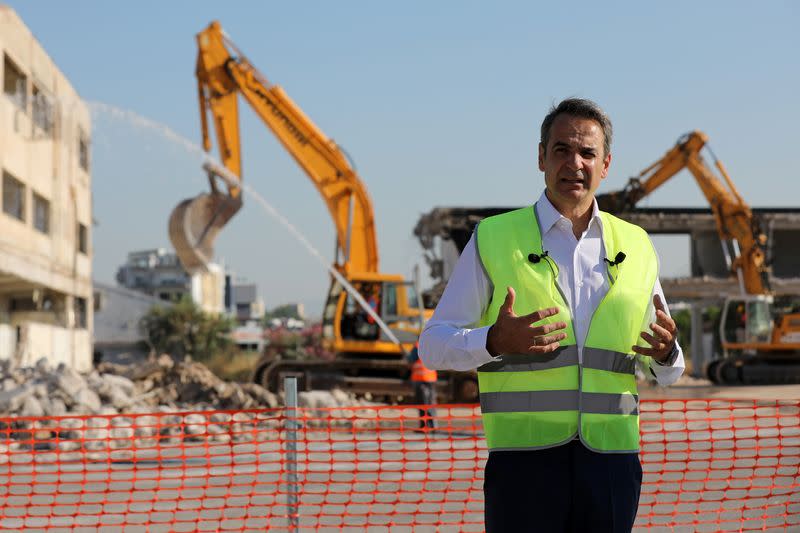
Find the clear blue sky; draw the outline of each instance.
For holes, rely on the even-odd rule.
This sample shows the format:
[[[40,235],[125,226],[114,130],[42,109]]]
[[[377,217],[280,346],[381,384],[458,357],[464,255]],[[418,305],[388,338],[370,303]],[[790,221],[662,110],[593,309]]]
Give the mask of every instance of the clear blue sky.
[[[571,94],[597,100],[613,118],[615,131],[611,172],[603,190],[616,189],[671,147],[679,135],[694,128],[704,130],[743,194],[752,206],[797,206],[800,195],[798,152],[800,113],[800,8],[797,2],[600,2],[570,3],[438,1],[370,2],[131,2],[9,1],[85,100],[108,103],[159,122],[198,144],[200,135],[194,75],[195,34],[215,18],[268,79],[282,86],[313,120],[351,154],[374,200],[383,271],[409,274],[422,252],[411,232],[420,215],[439,205],[521,205],[536,200],[544,184],[535,158],[539,123],[551,103]],[[93,166],[95,279],[109,281],[130,250],[170,245],[166,229],[169,212],[180,200],[207,188],[196,158],[154,133],[98,114],[93,133]],[[290,301],[303,301],[318,315],[328,280],[324,270],[251,200],[220,235],[216,251],[238,274],[258,283],[268,307]],[[245,108],[242,123],[244,178],[284,214],[328,257],[333,256],[333,230],[324,205],[309,181],[250,110]],[[647,200],[650,206],[706,205],[690,174],[682,173]],[[688,241],[668,238],[658,241],[666,275],[687,271]]]

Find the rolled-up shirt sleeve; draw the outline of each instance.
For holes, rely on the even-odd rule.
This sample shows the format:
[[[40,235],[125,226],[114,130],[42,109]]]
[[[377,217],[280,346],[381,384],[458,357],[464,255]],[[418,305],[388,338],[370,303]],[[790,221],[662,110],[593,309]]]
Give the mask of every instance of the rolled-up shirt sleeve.
[[[461,254],[449,279],[448,283],[431,319],[427,323],[419,340],[419,355],[426,367],[437,370],[452,370],[465,371],[474,369],[484,364],[498,359],[490,355],[486,348],[486,338],[489,327],[476,327],[489,303],[492,291],[491,283],[485,273],[475,246],[473,234]]]
[[[659,386],[667,386],[675,383],[685,370],[685,362],[682,349],[676,340],[675,350],[665,363],[661,364],[649,357],[649,370],[656,379]],[[660,281],[657,279],[653,291],[653,295],[658,294],[664,304],[666,313],[670,315],[669,311]],[[655,322],[655,310],[651,299],[650,310],[651,322]],[[650,331],[648,327],[647,331]]]

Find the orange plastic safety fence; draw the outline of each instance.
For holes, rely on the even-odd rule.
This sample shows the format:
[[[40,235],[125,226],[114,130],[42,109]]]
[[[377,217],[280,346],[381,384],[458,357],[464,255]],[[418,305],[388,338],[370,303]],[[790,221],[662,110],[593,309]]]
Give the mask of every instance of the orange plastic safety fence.
[[[644,477],[636,525],[642,527],[688,531],[800,530],[800,401],[712,400],[675,400],[671,401],[643,401],[640,406],[641,457]]]
[[[478,406],[438,406],[427,414],[412,406],[351,408],[201,412],[45,418],[0,418],[0,531],[262,531],[266,530],[483,531],[483,467],[487,455]],[[800,401],[676,400],[672,401],[643,401],[640,407],[644,480],[636,530],[800,530]]]

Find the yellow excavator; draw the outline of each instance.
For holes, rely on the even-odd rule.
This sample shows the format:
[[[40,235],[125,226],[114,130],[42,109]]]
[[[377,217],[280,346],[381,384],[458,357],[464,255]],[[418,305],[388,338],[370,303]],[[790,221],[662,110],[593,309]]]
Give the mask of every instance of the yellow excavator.
[[[211,192],[182,201],[170,215],[169,234],[179,259],[188,271],[203,271],[212,259],[214,240],[219,232],[242,206],[241,165],[238,107],[240,94],[309,177],[324,200],[336,229],[336,252],[330,286],[322,317],[322,347],[335,355],[334,360],[288,360],[268,354],[261,358],[253,374],[254,380],[275,391],[285,375],[296,375],[305,389],[339,387],[346,390],[391,398],[410,395],[411,389],[407,381],[409,367],[403,356],[413,347],[425,319],[430,317],[432,310],[424,309],[415,282],[380,271],[373,207],[365,186],[337,144],[325,135],[277,85],[272,84],[252,65],[215,21],[197,35],[198,52],[196,70],[204,151],[210,152],[209,111],[216,134],[222,168],[206,163]],[[440,373],[441,397],[456,401],[475,401],[478,393],[474,377],[465,373]]]
[[[663,157],[632,178],[623,190],[597,196],[600,209],[613,212],[622,212],[633,208],[638,201],[651,193],[684,168],[690,171],[711,207],[727,263],[739,283],[740,294],[727,296],[723,305],[720,322],[719,334],[722,356],[707,367],[706,373],[713,382],[723,384],[778,383],[800,383],[800,313],[796,313],[791,302],[782,302],[778,306],[769,285],[769,270],[766,259],[767,236],[761,229],[751,210],[735,186],[725,168],[708,147],[706,134],[694,131],[681,137]],[[723,182],[706,162],[702,154],[704,148],[710,155]]]

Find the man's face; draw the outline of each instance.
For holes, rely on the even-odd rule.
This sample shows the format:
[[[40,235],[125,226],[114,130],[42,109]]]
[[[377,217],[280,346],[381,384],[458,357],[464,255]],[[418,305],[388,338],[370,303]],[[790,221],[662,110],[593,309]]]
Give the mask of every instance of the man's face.
[[[557,208],[588,207],[601,181],[607,176],[612,155],[604,153],[604,135],[600,124],[594,120],[562,114],[557,116],[551,126],[548,146],[539,145],[539,169],[544,172],[548,196]]]

